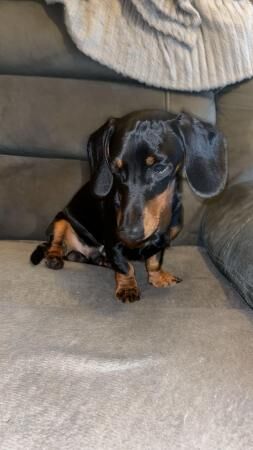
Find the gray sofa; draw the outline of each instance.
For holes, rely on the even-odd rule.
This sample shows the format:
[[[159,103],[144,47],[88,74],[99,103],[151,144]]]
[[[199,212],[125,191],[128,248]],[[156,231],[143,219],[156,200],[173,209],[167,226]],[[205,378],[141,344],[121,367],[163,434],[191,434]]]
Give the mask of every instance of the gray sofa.
[[[195,95],[155,90],[126,79],[80,54],[66,34],[61,6],[46,7],[42,1],[22,0],[1,0],[0,5],[0,236],[0,311],[1,317],[0,340],[0,448],[4,450],[113,449],[135,450],[139,449],[238,450],[253,448],[253,314],[246,301],[251,301],[234,281],[225,266],[217,263],[221,256],[214,252],[215,243],[211,236],[227,236],[225,228],[231,226],[230,211],[234,211],[233,198],[237,184],[251,190],[253,150],[253,80],[217,94],[207,93]],[[119,116],[132,110],[146,108],[164,108],[174,111],[186,110],[213,123],[217,120],[218,125],[228,138],[231,193],[230,198],[231,206],[224,216],[224,199],[204,203],[195,197],[184,184],[185,226],[172,248],[167,251],[164,265],[183,279],[183,283],[169,289],[156,289],[148,285],[143,265],[137,263],[137,274],[143,297],[141,301],[131,305],[118,304],[112,296],[114,279],[112,271],[101,268],[67,262],[63,271],[48,270],[43,264],[32,268],[28,258],[38,240],[43,240],[46,227],[56,212],[62,208],[89,175],[86,159],[86,144],[89,134],[111,115]],[[248,285],[252,287],[251,252],[245,269]],[[227,216],[227,220],[216,229],[219,219]],[[224,277],[211,260],[229,277]],[[247,249],[253,240],[249,235]],[[253,216],[244,219],[249,224]],[[233,261],[239,254],[234,250]],[[243,193],[238,201],[243,203]]]

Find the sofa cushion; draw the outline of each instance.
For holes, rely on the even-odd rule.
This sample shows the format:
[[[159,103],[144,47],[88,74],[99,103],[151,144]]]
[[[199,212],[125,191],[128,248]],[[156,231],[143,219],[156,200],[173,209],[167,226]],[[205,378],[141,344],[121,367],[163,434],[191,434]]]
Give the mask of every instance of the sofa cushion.
[[[67,33],[64,23],[63,10],[62,6],[58,5],[47,6],[45,1],[41,0],[1,0],[0,5],[0,74],[7,74],[30,75],[65,77],[93,79],[98,80],[124,80],[124,77],[94,61],[87,57],[79,51]]]
[[[82,159],[86,158],[86,143],[89,135],[111,116],[121,116],[134,110],[150,108],[162,109],[165,105],[165,96],[163,91],[106,82],[33,77],[0,76],[0,153],[17,154],[23,154],[37,156],[66,157]]]
[[[178,113],[184,111],[194,115],[198,117],[202,120],[215,125],[216,123],[216,112],[215,97],[214,93],[210,91],[209,92],[195,93],[197,94],[175,92],[171,91],[171,92],[166,93],[166,109],[171,112]]]
[[[203,251],[196,248],[179,247],[167,253],[165,266],[184,279],[182,283],[170,289],[155,289],[147,285],[143,265],[137,267],[138,278],[144,296],[141,301],[131,305],[124,305],[113,300],[114,275],[106,269],[70,263],[61,271],[51,271],[43,265],[31,267],[27,258],[36,243],[18,242],[0,242],[0,316],[1,320],[0,337],[1,346],[0,385],[1,408],[0,431],[1,446],[5,449],[20,450],[82,449],[175,449],[207,450],[214,449],[244,450],[252,447],[252,418],[253,396],[252,380],[253,358],[253,314],[228,283],[216,270]]]
[[[253,264],[252,260],[253,252],[253,180],[239,184],[233,185],[218,199],[210,203],[206,210],[203,220],[201,233],[204,244],[212,260],[227,277],[248,303],[253,307]]]

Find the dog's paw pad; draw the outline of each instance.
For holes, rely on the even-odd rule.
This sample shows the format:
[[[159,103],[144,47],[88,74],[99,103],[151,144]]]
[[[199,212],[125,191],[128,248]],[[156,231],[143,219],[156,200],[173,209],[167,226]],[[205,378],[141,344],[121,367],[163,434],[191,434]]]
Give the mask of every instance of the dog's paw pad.
[[[64,262],[62,258],[60,257],[55,257],[57,256],[50,257],[48,255],[45,262],[47,267],[54,270],[58,270],[63,268],[64,264]]]
[[[116,294],[117,299],[124,303],[132,303],[136,301],[140,300],[140,292],[138,288],[137,287],[131,288],[122,287],[122,288],[117,289]]]
[[[149,275],[149,282],[155,287],[159,287],[157,288],[172,286],[181,282],[183,280],[180,278],[175,276],[168,272],[158,271],[156,272],[150,272]]]

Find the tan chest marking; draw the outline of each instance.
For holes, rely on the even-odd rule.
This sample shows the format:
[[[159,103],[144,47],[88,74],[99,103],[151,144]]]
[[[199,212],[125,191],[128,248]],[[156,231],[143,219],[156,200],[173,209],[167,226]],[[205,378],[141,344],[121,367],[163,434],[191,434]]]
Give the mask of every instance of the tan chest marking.
[[[172,202],[174,191],[175,183],[173,182],[167,189],[153,199],[147,202],[144,208],[143,217],[144,232],[145,238],[147,238],[156,231],[159,226],[162,228],[168,226],[171,220],[171,214]]]

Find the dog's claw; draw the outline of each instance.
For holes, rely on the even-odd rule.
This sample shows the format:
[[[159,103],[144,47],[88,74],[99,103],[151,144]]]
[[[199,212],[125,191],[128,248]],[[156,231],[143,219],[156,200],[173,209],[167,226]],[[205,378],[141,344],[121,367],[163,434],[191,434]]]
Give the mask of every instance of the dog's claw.
[[[124,303],[132,303],[140,300],[140,292],[138,288],[122,288],[124,287],[120,288],[116,291],[116,295],[117,299]]]
[[[64,264],[64,262],[62,258],[54,256],[55,257],[47,257],[45,262],[47,267],[54,270],[58,270],[63,268]]]
[[[175,277],[176,283],[179,283],[183,281],[181,278],[177,277]]]
[[[149,282],[155,287],[159,288],[172,286],[181,282],[182,282],[182,279],[173,275],[168,272],[159,271],[155,272],[155,271],[149,273]]]

